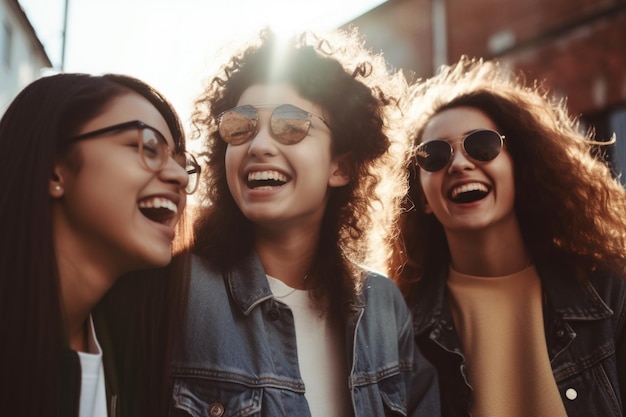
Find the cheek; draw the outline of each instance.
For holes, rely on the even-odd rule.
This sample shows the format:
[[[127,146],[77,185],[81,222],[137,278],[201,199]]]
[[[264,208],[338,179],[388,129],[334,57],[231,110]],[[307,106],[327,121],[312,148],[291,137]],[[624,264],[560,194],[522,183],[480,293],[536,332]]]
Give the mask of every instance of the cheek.
[[[420,184],[422,188],[424,198],[428,199],[432,197],[433,193],[438,192],[439,188],[437,178],[432,173],[426,172],[422,172],[420,175]]]
[[[224,156],[224,171],[229,192],[236,197],[241,186],[240,182],[238,181],[239,177],[239,171],[242,159],[243,151],[242,153],[243,146],[235,147],[228,146]]]
[[[226,174],[227,179],[229,182],[231,178],[237,170],[238,153],[236,148],[235,150],[229,146],[226,151],[224,157],[224,167]]]
[[[435,197],[434,193],[438,190],[433,183],[432,174],[422,172],[420,176],[421,193],[419,193],[419,199],[421,200],[416,203],[420,204],[425,213],[433,213],[430,203]]]

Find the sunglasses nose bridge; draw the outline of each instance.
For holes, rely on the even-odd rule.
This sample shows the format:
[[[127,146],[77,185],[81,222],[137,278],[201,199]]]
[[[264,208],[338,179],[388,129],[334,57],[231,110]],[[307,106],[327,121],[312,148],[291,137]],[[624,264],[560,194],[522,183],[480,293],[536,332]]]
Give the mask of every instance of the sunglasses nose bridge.
[[[465,138],[452,142],[448,142],[451,148],[451,152],[449,164],[449,169],[451,170],[459,168],[463,169],[468,166],[474,166],[472,159],[465,149],[464,142]]]
[[[249,142],[248,153],[257,155],[271,154],[275,153],[276,146],[276,140],[271,130],[269,114],[265,117],[260,116],[255,134],[250,138]]]

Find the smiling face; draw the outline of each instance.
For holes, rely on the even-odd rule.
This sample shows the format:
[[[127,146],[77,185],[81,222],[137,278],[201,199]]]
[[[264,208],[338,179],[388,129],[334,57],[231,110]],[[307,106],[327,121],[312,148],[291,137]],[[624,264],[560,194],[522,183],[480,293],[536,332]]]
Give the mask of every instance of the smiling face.
[[[498,131],[498,127],[479,109],[468,107],[459,107],[442,111],[431,118],[423,131],[422,143],[437,139],[443,139],[450,142],[454,151],[453,157],[444,168],[434,172],[420,170],[420,181],[425,197],[425,210],[434,214],[442,224],[449,238],[453,234],[459,232],[464,233],[468,232],[481,233],[489,232],[506,233],[509,227],[516,227],[517,223],[514,207],[515,186],[512,159],[505,146],[496,158],[487,162],[479,162],[465,155],[462,149],[462,138],[470,132],[479,129],[487,129]]]
[[[172,246],[176,225],[185,206],[185,195],[182,190],[189,180],[185,170],[170,157],[162,170],[154,172],[146,168],[142,162],[137,147],[140,129],[128,129],[78,141],[74,145],[68,156],[56,164],[53,178],[50,183],[50,194],[54,199],[53,210],[54,228],[57,250],[61,255],[66,249],[80,252],[74,255],[92,260],[118,274],[141,268],[164,266],[171,260]],[[84,125],[77,135],[133,120],[139,120],[158,130],[166,139],[170,148],[174,147],[173,138],[163,117],[151,103],[137,93],[130,93],[116,98],[106,107],[104,112]]]
[[[255,135],[247,141],[238,145],[229,144],[226,151],[225,159],[226,173],[229,189],[238,206],[246,217],[262,228],[276,229],[306,224],[316,226],[320,224],[326,205],[329,187],[345,185],[348,180],[341,173],[336,159],[331,154],[331,131],[318,117],[311,117],[311,125],[307,135],[299,142],[292,144],[283,144],[273,137],[270,127],[270,117],[275,105],[290,104],[317,115],[322,115],[322,109],[300,96],[290,84],[264,84],[252,86],[245,90],[236,105],[264,106],[258,109],[258,127]]]

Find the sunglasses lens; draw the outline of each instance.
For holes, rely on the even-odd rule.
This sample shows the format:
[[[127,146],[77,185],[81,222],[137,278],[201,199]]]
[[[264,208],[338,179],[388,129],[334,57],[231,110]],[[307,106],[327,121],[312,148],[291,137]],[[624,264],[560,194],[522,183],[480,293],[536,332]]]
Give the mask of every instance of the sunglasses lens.
[[[295,144],[302,140],[307,134],[309,130],[311,122],[309,113],[295,106],[288,104],[278,106],[273,112],[270,120],[272,132],[279,141],[284,144]]]
[[[444,168],[450,159],[452,151],[451,147],[447,142],[439,140],[435,140],[427,142],[418,145],[416,157],[418,165],[423,169],[430,172],[434,172]]]
[[[157,171],[161,169],[167,161],[168,155],[168,146],[166,140],[156,131],[150,128],[145,128],[141,130],[141,142],[140,155],[146,167],[153,171]]]
[[[497,132],[489,130],[479,130],[468,135],[465,139],[463,145],[466,152],[469,156],[476,160],[485,162],[490,161],[497,157],[501,150],[502,145],[502,141],[500,136]]]
[[[243,143],[250,139],[255,134],[257,126],[258,116],[257,110],[252,106],[247,105],[234,108],[222,114],[219,119],[218,124],[218,130],[221,137],[227,144],[238,145]]]

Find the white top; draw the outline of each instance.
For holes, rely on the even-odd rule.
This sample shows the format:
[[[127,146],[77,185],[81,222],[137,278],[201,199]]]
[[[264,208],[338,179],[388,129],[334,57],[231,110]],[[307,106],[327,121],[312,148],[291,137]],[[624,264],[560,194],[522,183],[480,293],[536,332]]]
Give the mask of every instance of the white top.
[[[275,297],[289,307],[293,313],[296,337],[297,352],[300,372],[306,388],[305,397],[308,402],[312,417],[344,417],[351,414],[350,400],[347,385],[347,366],[344,354],[345,350],[340,329],[331,325],[326,316],[321,314],[314,306],[308,291],[294,289],[288,286],[281,281],[268,275],[268,283]]]
[[[91,317],[90,315],[88,329],[88,352],[77,352],[79,356],[82,372],[79,417],[107,417],[107,410],[104,372],[102,360],[102,351],[97,339]]]

